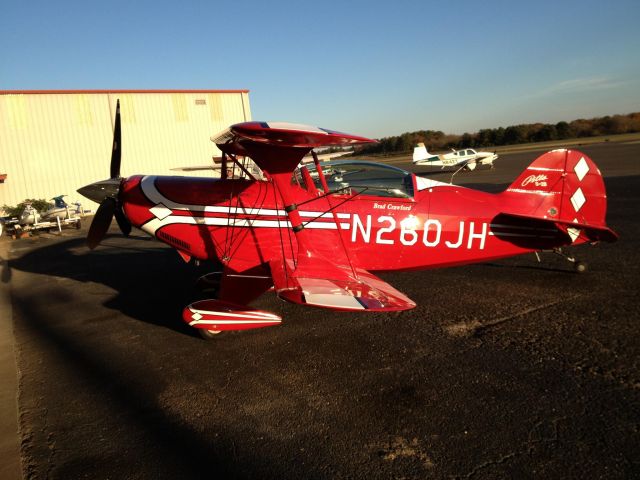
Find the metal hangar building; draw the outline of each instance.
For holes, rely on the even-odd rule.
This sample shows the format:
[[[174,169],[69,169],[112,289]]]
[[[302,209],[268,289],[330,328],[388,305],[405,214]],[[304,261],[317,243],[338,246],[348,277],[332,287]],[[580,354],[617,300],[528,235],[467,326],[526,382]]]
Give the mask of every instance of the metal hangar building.
[[[211,165],[212,157],[222,154],[209,138],[232,124],[251,120],[248,90],[81,90],[77,91],[0,91],[0,210],[3,205],[15,205],[28,198],[47,199],[64,194],[68,202],[80,201],[85,207],[93,210],[98,206],[77,194],[76,189],[87,184],[109,177],[109,166],[111,155],[116,102],[120,100],[122,129],[122,175],[141,174],[181,174],[171,169],[182,167]],[[195,174],[218,176],[215,171],[203,171]]]

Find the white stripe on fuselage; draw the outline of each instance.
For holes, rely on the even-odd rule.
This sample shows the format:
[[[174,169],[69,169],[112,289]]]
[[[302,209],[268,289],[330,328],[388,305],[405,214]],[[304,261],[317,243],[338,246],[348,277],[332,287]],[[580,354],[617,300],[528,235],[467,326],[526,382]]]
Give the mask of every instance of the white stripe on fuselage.
[[[246,207],[240,205],[234,206],[214,206],[178,203],[164,196],[157,188],[155,184],[156,176],[146,176],[141,179],[140,185],[145,196],[154,204],[153,208],[160,205],[175,211],[188,212],[225,214],[227,217],[217,217],[173,215],[169,215],[164,218],[154,218],[143,225],[142,230],[151,235],[155,235],[157,230],[167,225],[176,224],[218,226],[277,228],[287,227],[291,229],[291,225],[284,210]],[[334,214],[330,212],[307,211],[298,211],[300,217],[314,219],[334,219]],[[339,228],[335,222],[317,222],[311,221],[305,224],[305,228],[335,230]],[[236,215],[274,216],[283,218],[272,220],[248,219],[231,218]],[[339,219],[351,219],[351,213],[336,213],[335,217]],[[341,229],[350,229],[350,223],[339,223]]]

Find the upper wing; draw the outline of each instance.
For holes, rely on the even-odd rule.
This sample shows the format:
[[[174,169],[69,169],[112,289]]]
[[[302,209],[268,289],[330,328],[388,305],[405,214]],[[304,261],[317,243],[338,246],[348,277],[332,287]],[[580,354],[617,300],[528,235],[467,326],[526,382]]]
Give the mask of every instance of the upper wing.
[[[271,273],[276,293],[282,298],[291,302],[339,310],[397,311],[414,308],[416,305],[413,301],[390,285],[366,270],[322,262],[322,269],[317,268],[317,264],[313,268],[299,264],[294,271],[290,262],[279,259],[270,261]]]
[[[263,122],[253,121],[233,125],[226,130],[212,137],[212,139],[218,146],[241,140],[268,144],[279,147],[310,148],[333,145],[347,145],[376,142],[368,138],[307,125],[278,122]]]
[[[342,146],[375,142],[368,138],[305,125],[294,124],[279,122],[261,122],[253,121],[233,125],[226,130],[215,135],[211,139],[221,151],[228,154],[249,156],[263,171],[271,173],[292,173],[303,158],[312,148],[331,145]]]
[[[203,165],[201,166],[194,166],[178,167],[172,168],[169,170],[174,171],[182,171],[186,172],[197,171],[216,170],[220,170],[222,166],[210,165]]]

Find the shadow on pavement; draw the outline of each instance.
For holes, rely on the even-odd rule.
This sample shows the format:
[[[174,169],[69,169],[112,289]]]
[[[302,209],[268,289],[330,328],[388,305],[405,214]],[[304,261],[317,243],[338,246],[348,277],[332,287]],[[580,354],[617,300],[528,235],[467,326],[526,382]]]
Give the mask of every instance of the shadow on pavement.
[[[193,335],[193,330],[182,321],[181,314],[183,307],[190,303],[194,294],[193,285],[198,277],[215,267],[211,264],[204,264],[200,267],[185,264],[172,249],[145,238],[124,238],[115,234],[107,237],[101,246],[92,252],[86,248],[84,238],[73,238],[46,244],[9,261],[3,261],[2,282],[8,282],[11,278],[13,269],[26,272],[69,279],[82,283],[72,288],[85,289],[87,282],[102,284],[114,290],[114,296],[103,302],[104,306],[144,322],[165,327],[184,334]]]

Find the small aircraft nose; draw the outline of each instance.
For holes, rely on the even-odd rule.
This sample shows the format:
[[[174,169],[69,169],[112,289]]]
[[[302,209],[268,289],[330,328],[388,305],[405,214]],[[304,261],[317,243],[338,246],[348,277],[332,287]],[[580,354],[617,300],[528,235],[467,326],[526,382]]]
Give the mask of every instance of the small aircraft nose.
[[[117,195],[120,184],[120,179],[114,178],[93,183],[80,188],[76,191],[85,197],[97,203],[101,203],[106,197],[114,197]]]

